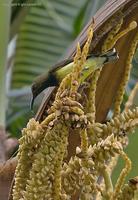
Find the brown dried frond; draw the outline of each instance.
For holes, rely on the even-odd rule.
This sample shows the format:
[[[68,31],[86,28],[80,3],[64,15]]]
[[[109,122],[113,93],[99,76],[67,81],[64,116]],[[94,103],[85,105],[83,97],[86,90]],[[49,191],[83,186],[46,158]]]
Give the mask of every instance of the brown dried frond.
[[[128,54],[128,58],[127,56],[125,71],[123,76],[122,79],[120,86],[117,92],[116,99],[115,97],[114,112],[114,116],[118,115],[120,112],[120,107],[123,99],[124,91],[125,93],[125,88],[129,78],[131,69],[132,67],[132,60],[137,47],[138,41],[138,32],[137,32],[134,37],[131,43],[131,44]]]

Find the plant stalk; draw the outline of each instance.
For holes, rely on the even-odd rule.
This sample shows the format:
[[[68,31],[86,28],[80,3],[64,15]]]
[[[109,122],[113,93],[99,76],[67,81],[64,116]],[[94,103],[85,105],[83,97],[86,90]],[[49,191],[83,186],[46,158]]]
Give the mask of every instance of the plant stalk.
[[[0,21],[0,127],[5,127],[6,103],[6,68],[7,52],[9,36],[9,27],[10,23],[11,5],[11,0],[1,0],[0,3],[0,16],[1,14]]]
[[[102,174],[104,178],[105,183],[106,195],[105,193],[106,197],[106,200],[109,199],[110,199],[111,196],[113,192],[113,187],[111,178],[109,173],[108,170],[103,168],[102,170]]]

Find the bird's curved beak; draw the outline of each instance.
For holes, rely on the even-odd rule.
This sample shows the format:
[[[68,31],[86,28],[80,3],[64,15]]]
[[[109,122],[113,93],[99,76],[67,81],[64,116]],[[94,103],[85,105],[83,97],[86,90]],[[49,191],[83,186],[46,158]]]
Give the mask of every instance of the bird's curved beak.
[[[35,101],[35,96],[33,95],[30,102],[30,110],[33,111],[34,99]]]

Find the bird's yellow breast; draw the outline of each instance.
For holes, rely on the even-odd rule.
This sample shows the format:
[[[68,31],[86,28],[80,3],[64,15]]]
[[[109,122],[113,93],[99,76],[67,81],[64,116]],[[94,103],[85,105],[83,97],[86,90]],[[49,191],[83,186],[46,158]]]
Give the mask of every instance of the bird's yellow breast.
[[[81,82],[82,82],[95,70],[100,67],[102,67],[105,59],[104,57],[100,58],[102,57],[92,57],[88,59],[87,58],[86,62],[83,67],[81,74]],[[63,67],[59,69],[55,72],[56,78],[57,78],[60,83],[64,77],[68,74],[72,72],[73,66],[74,63],[72,62]]]

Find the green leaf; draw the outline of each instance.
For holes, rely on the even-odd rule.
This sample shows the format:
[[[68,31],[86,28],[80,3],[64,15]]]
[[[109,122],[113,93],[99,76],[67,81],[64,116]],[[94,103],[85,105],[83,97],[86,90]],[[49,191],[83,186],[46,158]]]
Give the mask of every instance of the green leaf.
[[[78,15],[75,20],[74,23],[74,34],[75,36],[78,35],[82,28],[84,16],[85,16],[87,7],[88,6],[90,1],[88,0],[87,0],[83,7],[81,8],[79,13],[78,14]]]
[[[49,1],[45,0],[35,1],[36,5],[30,7],[26,16],[23,22],[20,27],[20,30],[18,35],[16,51],[15,59],[15,63],[13,69],[12,84],[12,88],[18,88],[26,86],[31,84],[36,76],[47,71],[63,54],[73,39],[73,25],[76,18],[81,8],[84,4],[83,0],[72,1],[58,0],[57,1],[53,0]]]

